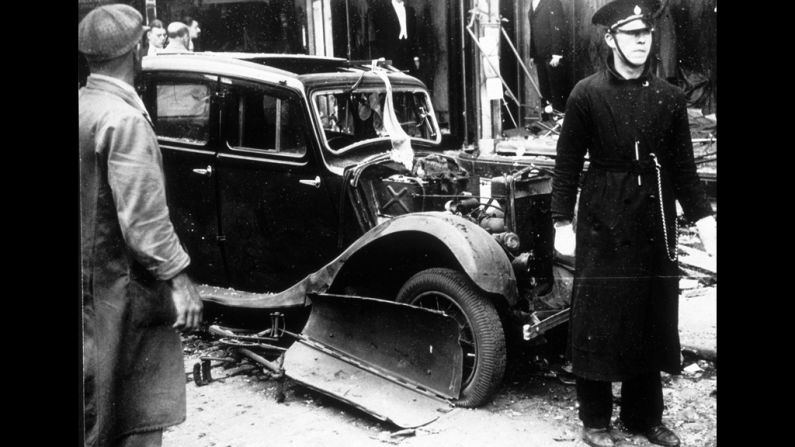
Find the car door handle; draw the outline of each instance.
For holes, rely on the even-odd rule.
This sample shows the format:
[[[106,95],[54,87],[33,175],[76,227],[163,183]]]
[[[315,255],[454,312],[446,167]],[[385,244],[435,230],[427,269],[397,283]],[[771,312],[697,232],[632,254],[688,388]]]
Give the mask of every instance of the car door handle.
[[[211,176],[213,171],[211,165],[209,165],[205,168],[196,168],[192,170],[192,172],[197,174],[202,175],[209,177]]]
[[[306,185],[313,186],[318,189],[320,186],[321,180],[319,176],[316,176],[315,179],[301,179],[300,178],[299,183]]]

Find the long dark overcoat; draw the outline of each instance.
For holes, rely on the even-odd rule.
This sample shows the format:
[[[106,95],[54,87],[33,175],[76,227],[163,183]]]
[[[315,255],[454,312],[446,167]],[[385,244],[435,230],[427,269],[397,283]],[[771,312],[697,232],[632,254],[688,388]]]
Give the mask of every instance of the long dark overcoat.
[[[414,67],[413,56],[419,56],[418,46],[417,23],[414,9],[404,3],[406,14],[406,29],[407,37],[399,40],[400,28],[400,22],[391,0],[380,0],[373,2],[368,2],[369,8],[367,14],[371,48],[371,54],[372,58],[384,57],[392,60],[394,66],[400,69],[413,71]]]
[[[541,0],[534,11],[531,7],[528,14],[530,26],[530,56],[534,61],[538,77],[540,93],[557,110],[564,111],[570,85],[568,74],[568,42],[566,30],[568,21],[559,0]],[[549,65],[552,55],[559,55],[564,57],[555,68]]]
[[[143,105],[132,88],[112,79],[91,74],[85,87],[79,90],[79,131],[83,337],[83,366],[85,433],[87,446],[104,446],[129,433],[157,429],[176,424],[185,419],[185,378],[181,342],[178,332],[172,328],[176,315],[173,302],[162,293],[165,282],[185,268],[190,261],[174,232],[166,206],[161,156],[155,135]]]
[[[680,372],[680,347],[678,333],[678,264],[667,257],[666,244],[676,250],[675,199],[679,201],[688,219],[694,221],[711,214],[712,210],[697,176],[690,137],[685,97],[679,89],[645,72],[639,79],[626,80],[615,72],[610,58],[607,69],[584,79],[575,86],[570,96],[558,145],[552,196],[552,215],[554,220],[573,219],[580,176],[587,152],[590,164],[582,182],[576,222],[576,269],[573,289],[569,347],[574,374],[592,380],[621,381],[646,372],[659,371]],[[664,236],[657,180],[650,153],[656,154],[661,165],[662,193],[668,240]],[[636,141],[639,162],[634,162]]]
[[[531,58],[535,59],[538,64],[549,60],[554,53],[562,56],[568,53],[566,46],[565,33],[567,21],[562,7],[559,0],[541,0],[538,5],[536,10],[530,9],[528,15],[531,36],[529,49]]]

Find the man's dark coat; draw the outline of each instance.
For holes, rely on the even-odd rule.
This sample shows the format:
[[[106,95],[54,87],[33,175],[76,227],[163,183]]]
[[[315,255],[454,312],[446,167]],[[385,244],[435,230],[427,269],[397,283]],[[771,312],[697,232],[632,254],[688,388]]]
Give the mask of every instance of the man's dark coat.
[[[530,23],[530,30],[531,34],[530,45],[530,56],[538,63],[549,60],[553,54],[563,55],[566,49],[565,42],[565,24],[566,22],[564,12],[559,0],[541,0],[538,5],[536,10],[530,9],[528,15]]]
[[[666,244],[676,247],[675,220],[675,199],[679,200],[687,219],[694,221],[711,214],[712,210],[697,176],[690,137],[685,97],[680,90],[646,72],[640,79],[624,80],[614,70],[610,59],[608,69],[585,78],[575,86],[568,101],[566,115],[558,144],[551,205],[553,220],[572,219],[584,157],[588,152],[590,164],[582,184],[576,222],[576,269],[573,289],[569,347],[575,375],[593,380],[622,381],[646,372],[661,371],[678,374],[680,368],[680,347],[678,333],[678,265],[667,258]],[[669,241],[664,238],[656,177],[649,153],[656,153],[662,166],[662,192]],[[641,163],[633,163],[637,140]]]
[[[530,25],[530,57],[534,60],[539,81],[539,87],[542,97],[551,103],[554,108],[560,111],[565,111],[566,99],[571,83],[569,82],[566,31],[567,22],[563,9],[559,0],[541,0],[534,11],[531,7],[528,14]],[[552,55],[560,55],[564,57],[556,68],[549,65]]]
[[[419,56],[418,51],[416,17],[413,8],[406,5],[406,19],[407,39],[398,39],[400,32],[400,23],[396,12],[390,0],[381,0],[372,3],[367,13],[371,39],[371,57],[375,58],[382,57],[392,60],[395,67],[404,70],[414,70],[413,57]]]

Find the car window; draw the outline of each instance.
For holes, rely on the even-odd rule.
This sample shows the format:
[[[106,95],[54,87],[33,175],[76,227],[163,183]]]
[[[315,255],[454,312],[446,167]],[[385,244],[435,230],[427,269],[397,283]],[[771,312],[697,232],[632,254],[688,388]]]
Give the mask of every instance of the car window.
[[[232,88],[227,96],[228,100],[226,131],[226,142],[232,150],[255,152],[275,153],[292,156],[300,156],[306,153],[306,143],[304,134],[306,129],[302,103],[297,95],[256,87],[237,86]]]
[[[347,91],[319,92],[313,95],[314,105],[324,131],[328,147],[335,151],[362,141],[375,138],[388,137],[382,121],[386,90],[361,89],[353,92]],[[437,137],[437,125],[431,114],[429,99],[424,92],[392,90],[393,105],[396,116],[402,128],[410,137],[434,141]]]
[[[203,144],[207,142],[209,136],[210,96],[210,90],[208,86],[201,83],[161,81],[156,84],[156,109],[155,123],[158,136],[178,141],[199,144]]]
[[[424,119],[430,111],[425,103],[425,93],[399,92],[393,95],[393,106],[397,117],[401,124],[403,129],[409,136],[431,140],[435,138],[435,130],[431,122]]]

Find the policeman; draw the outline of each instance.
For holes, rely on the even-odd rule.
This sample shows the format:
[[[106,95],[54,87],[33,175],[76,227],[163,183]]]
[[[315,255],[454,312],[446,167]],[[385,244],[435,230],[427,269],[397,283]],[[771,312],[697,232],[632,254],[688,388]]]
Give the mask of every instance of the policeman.
[[[601,7],[592,18],[593,24],[606,27],[604,38],[610,50],[605,69],[578,82],[567,101],[566,116],[558,143],[551,207],[556,229],[555,249],[563,255],[576,255],[568,352],[577,381],[576,388],[584,441],[591,446],[614,446],[610,430],[612,407],[611,382],[622,382],[620,420],[628,431],[643,434],[653,443],[666,446],[679,446],[679,437],[662,423],[663,400],[660,370],[677,375],[681,370],[678,331],[678,285],[676,203],[678,199],[686,218],[695,222],[707,253],[716,257],[715,219],[696,172],[683,91],[650,74],[649,64],[652,36],[651,15],[660,7],[657,0],[616,0]],[[580,179],[586,153],[591,165],[584,176],[577,209],[576,234],[572,224]]]

